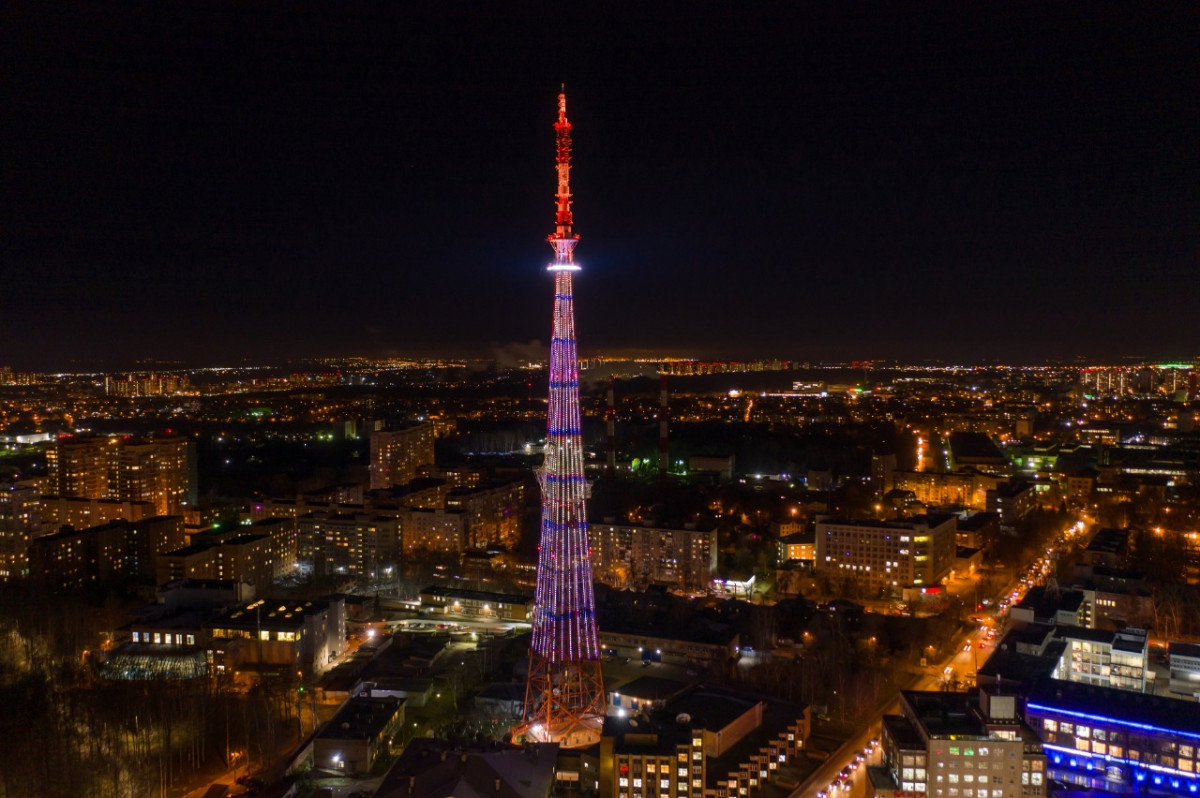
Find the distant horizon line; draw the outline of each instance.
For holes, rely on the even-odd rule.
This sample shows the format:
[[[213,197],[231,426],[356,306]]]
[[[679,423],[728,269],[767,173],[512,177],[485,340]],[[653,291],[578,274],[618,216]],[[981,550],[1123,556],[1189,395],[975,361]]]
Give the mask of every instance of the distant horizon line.
[[[947,357],[906,358],[831,358],[825,359],[765,356],[745,356],[723,357],[684,355],[674,352],[656,352],[649,350],[610,350],[580,355],[583,362],[642,363],[748,364],[781,363],[789,367],[776,370],[889,368],[1116,368],[1149,367],[1200,368],[1200,355],[1191,358],[1127,356],[1117,358],[1051,357],[1039,360],[987,358],[971,361]],[[369,355],[353,354],[326,356],[243,358],[237,361],[202,362],[190,359],[144,358],[83,359],[67,362],[66,367],[17,368],[0,361],[0,372],[10,369],[12,374],[39,374],[43,375],[90,374],[104,375],[154,372],[276,369],[299,365],[380,365],[410,363],[421,367],[456,364],[493,364],[508,361],[502,370],[518,370],[534,365],[546,365],[549,349],[546,357],[514,357],[513,353],[467,354],[405,354]]]

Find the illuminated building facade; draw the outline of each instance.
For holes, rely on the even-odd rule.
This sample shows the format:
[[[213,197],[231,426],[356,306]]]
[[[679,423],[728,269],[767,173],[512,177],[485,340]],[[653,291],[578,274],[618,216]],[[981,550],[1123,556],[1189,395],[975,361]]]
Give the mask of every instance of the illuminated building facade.
[[[218,677],[240,669],[269,669],[281,667],[298,668],[308,676],[322,673],[347,649],[345,602],[342,597],[316,601],[301,601],[290,599],[263,599],[231,607],[219,617],[204,623],[204,629],[210,641],[207,659],[214,664]]]
[[[114,470],[110,450],[115,454],[119,439],[111,438],[66,436],[60,438],[47,450],[48,488],[50,494],[64,496],[95,498],[116,498],[110,488],[110,472]]]
[[[724,688],[694,686],[664,700],[644,703],[636,714],[619,709],[605,719],[598,760],[598,794],[604,798],[632,798],[636,796],[668,798],[727,798],[766,794],[779,769],[803,752],[811,725],[808,707],[763,698]],[[623,703],[621,693],[612,693],[614,706]]]
[[[556,255],[548,268],[555,280],[553,326],[550,355],[548,419],[543,468],[539,474],[542,490],[542,517],[532,638],[524,714],[516,732],[536,742],[557,742],[568,749],[597,743],[605,709],[588,542],[575,329],[572,274],[579,269],[572,256],[579,237],[572,232],[570,173],[571,125],[567,118],[565,93],[558,96],[556,171],[558,176],[556,232],[547,238]]]
[[[1116,793],[1195,795],[1200,792],[1200,704],[1107,687],[1046,679],[1029,692],[1025,706],[1025,722],[1041,736],[1051,777],[1077,787]]]
[[[1012,798],[1047,795],[1046,753],[1034,730],[1019,718],[1019,696],[993,688],[983,688],[978,694],[937,692],[901,691],[899,715],[884,715],[882,725],[883,768],[870,774],[875,795],[900,793],[942,798]]]
[[[372,490],[386,489],[406,484],[416,478],[419,468],[434,463],[434,451],[435,429],[433,423],[417,423],[406,426],[372,432],[370,439],[370,486]]]
[[[715,526],[690,523],[675,527],[603,523],[591,523],[588,532],[595,580],[616,588],[644,588],[652,584],[663,585],[685,592],[705,592],[716,570],[718,549]]]
[[[0,483],[0,582],[23,578],[28,574],[28,547],[31,540],[41,533],[41,507],[39,491],[32,481]]]
[[[300,517],[297,522],[301,558],[311,561],[316,574],[344,574],[373,579],[382,576],[386,570],[396,567],[399,563],[401,533],[399,520],[393,517],[363,513],[313,512]]]
[[[848,578],[869,594],[897,592],[904,587],[928,587],[936,584],[950,572],[956,554],[956,518],[951,515],[935,516],[931,515],[886,521],[830,518],[817,522],[814,570],[819,574],[837,580]]]
[[[157,436],[148,440],[132,440],[120,437],[68,437],[60,437],[47,452],[49,494],[57,496],[151,502],[157,515],[175,514],[195,505],[197,500],[197,474],[195,445],[188,439],[178,436]]]
[[[294,570],[297,557],[295,522],[290,519],[269,519],[249,526],[235,527],[227,534],[205,535],[206,540],[195,540],[191,545],[161,554],[156,558],[156,581],[161,585],[181,579],[208,580],[225,580],[253,585],[260,592],[268,590],[273,581]]]
[[[472,487],[454,488],[447,495],[445,505],[446,511],[457,510],[463,512],[467,539],[467,547],[473,549],[496,547],[514,550],[519,541],[522,515],[524,511],[525,485],[520,481],[486,483]]]
[[[182,516],[159,516],[137,522],[115,521],[100,526],[77,530],[67,530],[33,539],[29,548],[30,574],[52,590],[66,590],[90,587],[116,581],[149,581],[154,579],[157,555],[180,548],[185,542]]]
[[[465,549],[466,539],[466,516],[460,510],[416,508],[412,508],[402,518],[403,527],[401,532],[404,558],[421,557],[432,554],[459,554]]]
[[[912,491],[917,502],[931,507],[938,506],[961,505],[974,510],[985,510],[987,506],[987,493],[998,485],[1003,479],[999,476],[969,470],[951,473],[928,471],[904,472],[893,472],[893,485],[897,490]]]
[[[104,499],[48,495],[41,497],[41,515],[44,526],[50,531],[56,531],[65,526],[80,529],[102,525],[115,520],[138,521],[155,516],[155,506],[149,501],[124,501],[116,499]]]

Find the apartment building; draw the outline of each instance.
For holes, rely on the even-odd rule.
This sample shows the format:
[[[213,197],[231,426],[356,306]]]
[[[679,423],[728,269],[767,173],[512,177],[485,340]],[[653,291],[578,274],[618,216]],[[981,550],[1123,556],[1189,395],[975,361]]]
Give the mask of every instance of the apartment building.
[[[925,515],[886,521],[840,518],[819,519],[816,525],[816,547],[814,569],[817,574],[833,579],[850,579],[869,594],[896,594],[906,587],[925,587],[937,584],[950,572],[956,555],[956,517],[952,515]]]
[[[716,529],[713,525],[689,523],[675,526],[659,525],[618,524],[607,522],[589,524],[589,541],[593,574],[596,581],[618,588],[642,589],[652,584],[663,585],[684,592],[705,592],[716,570],[718,550]]]

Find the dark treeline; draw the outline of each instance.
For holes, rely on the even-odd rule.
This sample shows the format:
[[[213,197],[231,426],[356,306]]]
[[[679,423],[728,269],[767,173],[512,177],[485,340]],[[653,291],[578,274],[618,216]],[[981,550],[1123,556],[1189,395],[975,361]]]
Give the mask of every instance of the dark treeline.
[[[255,768],[276,761],[279,751],[300,732],[294,673],[265,677],[249,692],[232,692],[213,680],[98,682],[95,677],[103,636],[114,608],[111,599],[97,604],[93,597],[38,595],[25,588],[6,586],[0,593],[0,727],[0,736],[7,744],[5,767],[0,768],[0,798],[24,796],[117,798],[178,795],[202,773],[219,773],[235,762]]]

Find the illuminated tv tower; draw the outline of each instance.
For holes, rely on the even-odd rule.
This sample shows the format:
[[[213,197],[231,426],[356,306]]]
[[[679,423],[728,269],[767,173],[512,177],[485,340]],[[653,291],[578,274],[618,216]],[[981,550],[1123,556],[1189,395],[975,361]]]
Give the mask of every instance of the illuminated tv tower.
[[[555,280],[553,327],[550,352],[548,417],[544,464],[539,476],[542,492],[542,518],[529,670],[523,719],[514,731],[530,740],[557,742],[564,747],[586,746],[598,741],[605,708],[585,510],[587,484],[584,478],[573,299],[572,274],[579,269],[572,256],[579,237],[573,233],[569,178],[571,154],[571,125],[567,118],[565,93],[559,93],[556,124],[558,189],[555,233],[547,237],[556,254],[548,268]]]

